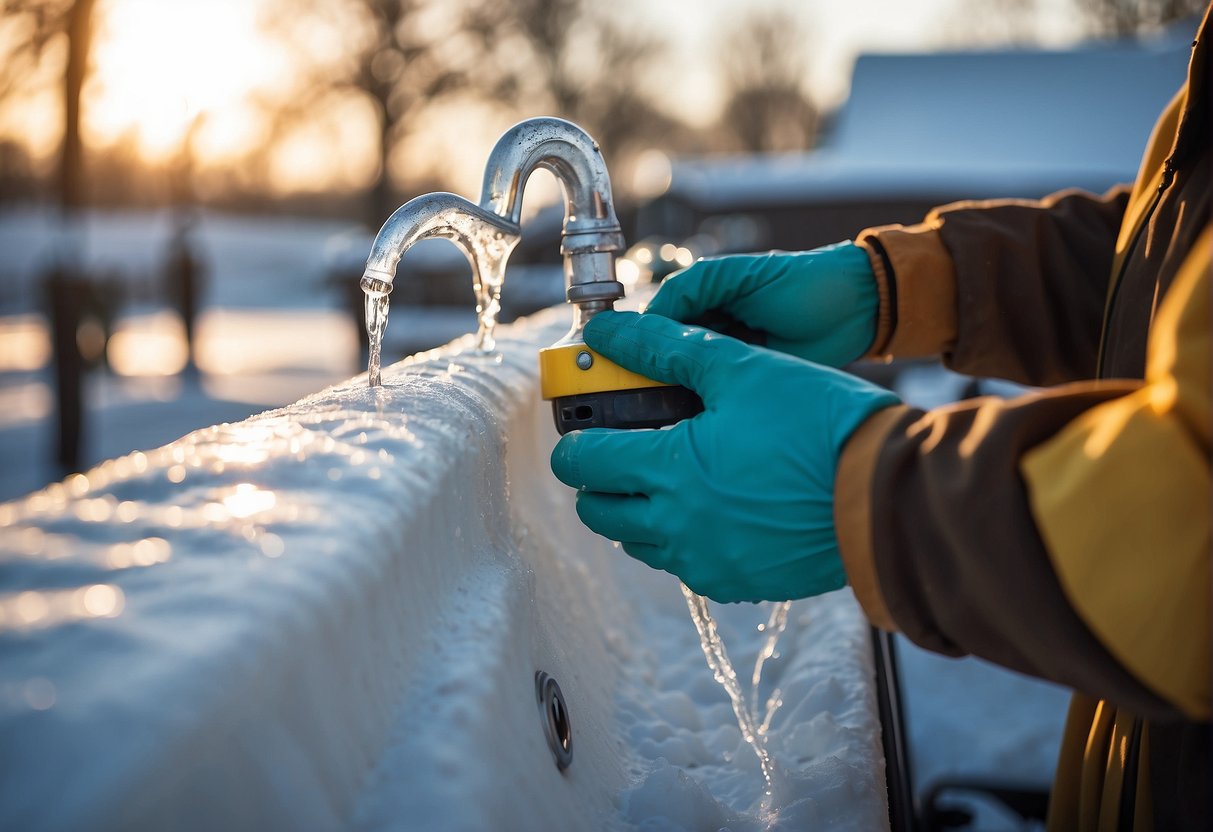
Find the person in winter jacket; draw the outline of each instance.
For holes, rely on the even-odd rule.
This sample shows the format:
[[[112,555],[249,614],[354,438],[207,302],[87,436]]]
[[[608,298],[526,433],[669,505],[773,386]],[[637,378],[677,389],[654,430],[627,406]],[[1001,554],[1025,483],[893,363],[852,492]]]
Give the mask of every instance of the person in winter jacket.
[[[1008,200],[945,205],[916,226],[869,228],[850,242],[802,253],[733,256],[703,261],[665,280],[644,313],[602,313],[584,329],[587,345],[630,370],[696,390],[705,402],[705,412],[661,431],[574,431],[560,440],[551,457],[554,474],[575,489],[581,520],[647,564],[676,574],[694,590],[720,601],[797,599],[850,585],[872,623],[947,655],[972,654],[1075,689],[1049,807],[1050,830],[1213,829],[1211,750],[1211,411],[1213,348],[1209,331],[1213,252],[1208,11],[1195,40],[1187,83],[1160,116],[1134,184],[1098,196],[1069,190],[1038,201]],[[980,398],[925,412],[900,403],[893,394],[837,369],[855,360],[937,356],[958,372],[1013,380],[1043,389],[1010,400]],[[768,335],[763,349],[685,323],[713,309]]]

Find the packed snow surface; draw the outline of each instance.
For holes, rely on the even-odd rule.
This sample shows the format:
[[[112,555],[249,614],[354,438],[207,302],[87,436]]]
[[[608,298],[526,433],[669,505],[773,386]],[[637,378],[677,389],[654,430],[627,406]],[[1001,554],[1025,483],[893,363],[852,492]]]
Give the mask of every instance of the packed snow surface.
[[[777,767],[770,814],[761,813],[762,779],[756,757],[743,742],[725,694],[710,676],[675,578],[638,564],[578,524],[571,493],[550,476],[547,459],[556,438],[547,404],[538,399],[535,351],[559,338],[569,324],[563,308],[502,329],[497,357],[474,355],[468,339],[390,367],[376,391],[361,376],[277,411],[195,432],[165,447],[126,455],[0,509],[0,829],[132,829],[878,829],[888,825],[867,624],[848,590],[794,604],[777,656],[766,662],[763,693],[782,692],[767,742]],[[572,729],[573,762],[562,774],[546,744],[535,696],[535,672],[548,672],[562,688]],[[761,644],[764,606],[713,607],[730,654],[744,679]]]

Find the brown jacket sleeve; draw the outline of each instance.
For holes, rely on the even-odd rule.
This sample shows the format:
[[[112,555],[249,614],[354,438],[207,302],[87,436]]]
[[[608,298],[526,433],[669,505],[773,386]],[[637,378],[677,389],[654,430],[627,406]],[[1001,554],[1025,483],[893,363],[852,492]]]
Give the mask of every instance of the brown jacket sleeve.
[[[980,399],[925,413],[904,406],[886,409],[869,419],[849,440],[839,465],[836,489],[836,524],[840,548],[855,593],[875,624],[902,632],[926,648],[955,655],[973,653],[1017,670],[1063,683],[1149,718],[1209,718],[1211,604],[1210,447],[1213,442],[1213,346],[1210,341],[1210,262],[1213,257],[1213,228],[1207,228],[1157,313],[1145,381],[1084,382],[1010,400]]]
[[[836,512],[839,543],[849,577],[862,604],[875,624],[899,631],[924,648],[950,655],[976,655],[1012,669],[1107,698],[1144,716],[1174,716],[1173,709],[1120,666],[1068,602],[1032,517],[1027,491],[1017,471],[1019,457],[1092,407],[1132,392],[1134,382],[1081,383],[1013,400],[978,399],[927,412],[903,406],[883,411],[860,428],[845,447],[836,487]]]
[[[895,322],[886,337],[878,337],[871,354],[887,357],[941,356],[950,368],[972,375],[997,377],[1038,386],[1094,378],[1103,312],[1118,234],[1130,191],[1120,186],[1099,197],[1080,191],[1065,191],[1039,201],[1013,200],[956,203],[934,210],[921,225],[871,228],[857,237],[870,253],[883,294],[897,305],[887,316]]]

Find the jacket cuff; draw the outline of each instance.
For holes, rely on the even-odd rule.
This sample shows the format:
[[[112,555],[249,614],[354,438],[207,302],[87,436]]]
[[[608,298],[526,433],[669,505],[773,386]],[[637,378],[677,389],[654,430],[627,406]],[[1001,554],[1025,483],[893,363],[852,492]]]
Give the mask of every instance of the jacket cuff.
[[[872,543],[870,490],[873,474],[880,452],[889,433],[909,408],[904,405],[896,405],[878,411],[868,418],[849,438],[840,457],[835,480],[834,518],[836,537],[848,580],[862,608],[871,622],[882,629],[892,631],[897,629],[879,588]]]
[[[867,229],[858,236],[858,241],[869,253],[877,279],[882,308],[878,315],[878,333],[867,358],[907,358],[946,355],[952,351],[957,337],[957,279],[954,263],[944,244],[936,222],[909,226],[892,225]],[[883,339],[880,332],[880,321],[890,322],[893,330]]]
[[[883,249],[879,248],[873,240],[860,240],[855,243],[866,252],[877,287],[878,304],[876,332],[872,342],[861,358],[869,359],[883,357],[888,343],[895,325],[895,289]]]

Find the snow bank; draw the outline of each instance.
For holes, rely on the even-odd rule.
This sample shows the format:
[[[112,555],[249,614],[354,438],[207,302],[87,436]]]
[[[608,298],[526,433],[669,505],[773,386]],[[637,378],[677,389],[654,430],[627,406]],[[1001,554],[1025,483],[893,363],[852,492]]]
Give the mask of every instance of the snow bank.
[[[362,376],[277,411],[196,432],[162,448],[120,458],[0,509],[0,828],[29,830],[110,829],[717,829],[879,828],[885,824],[884,783],[865,622],[847,591],[794,605],[778,657],[767,662],[763,692],[783,691],[768,743],[779,768],[770,814],[760,813],[761,775],[702,656],[675,580],[638,564],[578,525],[570,493],[548,474],[547,458],[555,437],[548,406],[537,398],[535,350],[564,334],[568,310],[556,308],[502,330],[497,359],[467,354],[467,339],[386,370],[384,389],[369,391]],[[562,774],[545,742],[533,686],[537,670],[552,674],[563,690],[573,731],[573,762]],[[739,674],[748,679],[766,610],[747,605],[716,609]]]

